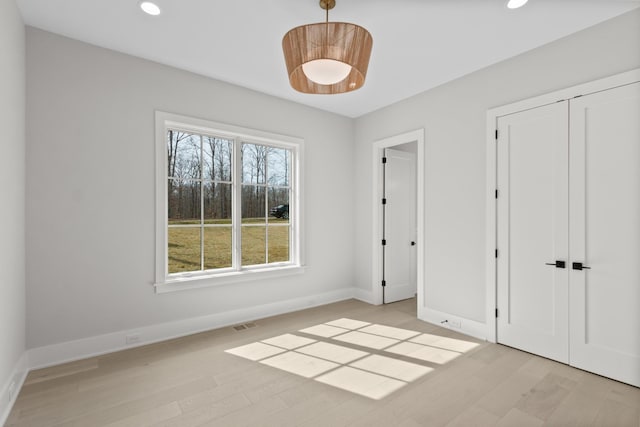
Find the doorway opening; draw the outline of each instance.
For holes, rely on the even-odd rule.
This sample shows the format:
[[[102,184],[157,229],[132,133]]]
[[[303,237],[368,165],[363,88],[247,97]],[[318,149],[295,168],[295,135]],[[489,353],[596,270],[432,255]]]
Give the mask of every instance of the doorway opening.
[[[372,214],[373,218],[372,247],[372,291],[375,304],[383,304],[416,297],[418,318],[424,308],[424,129],[414,131],[377,141],[373,144],[373,197]]]

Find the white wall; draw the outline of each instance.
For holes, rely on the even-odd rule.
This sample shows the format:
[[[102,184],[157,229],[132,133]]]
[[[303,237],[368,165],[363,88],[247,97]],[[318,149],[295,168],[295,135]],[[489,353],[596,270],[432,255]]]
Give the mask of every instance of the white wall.
[[[318,295],[352,289],[353,218],[354,214],[352,195],[353,127],[352,120],[245,89],[38,30],[27,28],[27,177],[27,344],[30,348],[201,316],[207,316],[305,297],[309,305],[320,302]],[[284,278],[164,294],[154,294],[154,127],[155,109],[305,139],[306,274]]]
[[[466,76],[396,104],[356,119],[356,216],[358,220],[356,232],[356,285],[364,291],[371,289],[371,211],[371,146],[374,141],[419,128],[425,129],[425,299],[426,309],[478,322],[485,322],[485,253],[485,129],[486,111],[493,107],[640,67],[640,10],[636,10],[555,42]]]
[[[0,139],[0,182],[2,186],[0,209],[0,223],[2,227],[0,234],[0,425],[3,421],[3,413],[8,404],[8,387],[10,382],[14,380],[18,363],[25,350],[25,224],[24,216],[25,204],[25,29],[14,0],[0,0],[0,128],[2,132]]]

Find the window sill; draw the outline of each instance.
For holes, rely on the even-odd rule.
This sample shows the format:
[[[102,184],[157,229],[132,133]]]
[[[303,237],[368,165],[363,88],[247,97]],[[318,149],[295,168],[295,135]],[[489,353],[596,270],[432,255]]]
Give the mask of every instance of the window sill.
[[[283,267],[265,268],[207,275],[202,275],[186,276],[168,279],[164,282],[154,284],[155,292],[159,294],[187,290],[211,287],[229,284],[274,278],[300,274],[304,273],[306,266],[291,265]]]

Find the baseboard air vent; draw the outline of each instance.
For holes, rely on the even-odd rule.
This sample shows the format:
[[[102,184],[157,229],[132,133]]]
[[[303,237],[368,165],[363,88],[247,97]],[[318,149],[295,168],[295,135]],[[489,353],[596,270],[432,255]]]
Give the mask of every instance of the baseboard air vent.
[[[251,322],[250,323],[242,324],[234,326],[233,327],[234,330],[239,331],[240,331],[256,327],[257,326],[255,323]]]

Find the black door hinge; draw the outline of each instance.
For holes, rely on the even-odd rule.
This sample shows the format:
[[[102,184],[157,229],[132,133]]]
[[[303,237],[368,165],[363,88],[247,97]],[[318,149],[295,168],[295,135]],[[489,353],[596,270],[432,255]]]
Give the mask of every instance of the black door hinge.
[[[498,199],[498,191],[496,188],[495,193],[495,198]]]
[[[386,281],[384,280],[383,279],[381,283],[382,287],[386,287]]]
[[[387,163],[387,159],[386,157],[382,157],[382,162],[383,164]]]
[[[498,249],[495,249],[495,258],[498,258]]]
[[[385,205],[387,204],[387,199],[385,198],[382,199],[382,204]]]
[[[386,239],[383,239],[382,241],[382,245],[385,246],[387,242]]]
[[[497,307],[495,310],[495,317],[498,318],[499,316],[499,312]]]
[[[499,135],[497,128],[495,131],[495,139],[498,140],[498,133]]]

